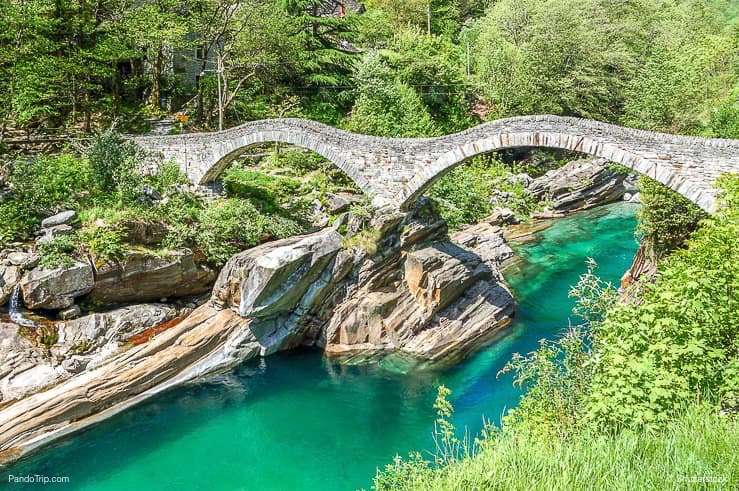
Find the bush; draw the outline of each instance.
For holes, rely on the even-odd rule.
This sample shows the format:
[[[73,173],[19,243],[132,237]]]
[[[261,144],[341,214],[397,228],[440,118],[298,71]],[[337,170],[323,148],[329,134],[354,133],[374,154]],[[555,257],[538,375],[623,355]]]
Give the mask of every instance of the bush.
[[[224,172],[222,180],[225,188],[230,195],[252,200],[266,211],[276,211],[282,203],[286,202],[296,195],[301,187],[301,182],[294,178],[270,175],[258,171],[241,169],[237,167],[231,167]]]
[[[34,159],[16,161],[8,179],[13,196],[0,206],[0,241],[5,242],[25,239],[33,226],[40,222],[43,217],[51,215],[64,209],[77,207],[80,194],[88,188],[90,170],[87,161],[67,154],[56,157],[41,155]]]
[[[453,169],[439,180],[429,191],[429,195],[438,202],[440,213],[448,223],[451,230],[459,229],[463,225],[477,222],[490,214],[498,207],[507,207],[512,209],[519,219],[526,220],[537,207],[536,200],[526,190],[521,183],[512,181],[513,173],[510,166],[498,160],[494,155],[475,158]],[[495,198],[497,192],[506,193],[506,198]]]
[[[236,199],[226,199],[215,202],[201,212],[199,225],[193,234],[185,234],[185,239],[193,241],[197,247],[214,266],[222,266],[232,256],[242,250],[273,238],[282,238],[299,233],[303,229],[295,222],[286,218],[264,215],[247,201]]]
[[[110,227],[94,226],[92,227],[83,229],[78,232],[78,237],[84,248],[85,248],[99,260],[106,261],[121,259],[124,255],[127,249],[125,242],[125,232],[117,227]]]
[[[147,182],[159,192],[163,194],[165,193],[174,186],[186,186],[190,184],[190,181],[186,175],[181,171],[179,166],[173,162],[165,162],[159,164],[157,171],[154,175],[148,177]]]
[[[638,222],[637,233],[641,234],[654,257],[658,259],[681,245],[690,234],[697,227],[698,221],[707,215],[701,209],[686,198],[656,181],[644,176],[640,176],[639,188],[643,205],[637,213]]]
[[[140,151],[134,142],[124,140],[121,136],[111,130],[96,136],[92,143],[85,151],[90,163],[92,183],[97,190],[104,192],[111,192],[120,190],[121,186],[125,186],[129,177],[133,172],[137,163],[141,158]]]
[[[75,242],[71,236],[59,236],[48,242],[38,244],[38,250],[41,255],[40,266],[46,268],[53,268],[65,266],[71,266],[74,262],[73,258],[69,255],[75,250],[76,246]]]

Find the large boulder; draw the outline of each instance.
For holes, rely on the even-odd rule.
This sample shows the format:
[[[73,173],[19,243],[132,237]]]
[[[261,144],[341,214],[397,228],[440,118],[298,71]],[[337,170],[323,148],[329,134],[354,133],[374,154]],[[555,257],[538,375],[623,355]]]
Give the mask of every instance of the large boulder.
[[[113,305],[125,303],[158,301],[163,298],[168,298],[194,295],[208,291],[215,277],[214,271],[207,266],[196,263],[192,252],[186,248],[163,255],[156,255],[146,252],[128,251],[122,260],[104,263],[96,267],[95,282],[86,299],[97,305]]]
[[[341,254],[341,237],[334,229],[326,229],[315,234],[267,243],[233,256],[223,268],[213,289],[212,303],[219,308],[231,308],[245,318],[251,319],[250,330],[261,343],[263,355],[282,348],[293,339],[301,339],[303,322],[311,311],[323,300],[330,287],[342,278],[351,266],[350,254]]]
[[[529,192],[542,201],[551,202],[551,208],[556,212],[572,212],[586,209],[620,200],[624,195],[626,189],[623,183],[627,175],[613,169],[607,160],[600,158],[571,161],[562,167],[548,172],[543,176],[533,181],[528,188]]]
[[[53,268],[37,267],[24,276],[20,282],[24,304],[30,309],[63,309],[74,304],[75,299],[91,291],[94,284],[93,268],[88,262],[76,261],[72,265]]]

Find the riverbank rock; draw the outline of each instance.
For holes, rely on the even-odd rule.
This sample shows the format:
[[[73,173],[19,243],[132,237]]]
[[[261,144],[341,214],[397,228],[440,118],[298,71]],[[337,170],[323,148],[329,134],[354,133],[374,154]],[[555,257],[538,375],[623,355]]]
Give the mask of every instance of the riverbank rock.
[[[261,245],[233,256],[223,268],[213,289],[212,302],[218,308],[230,308],[251,321],[250,329],[261,345],[263,355],[302,341],[304,322],[312,310],[322,302],[331,285],[341,280],[351,266],[351,256],[345,253],[341,254],[341,236],[332,228],[311,235],[286,239]]]
[[[115,354],[122,343],[132,336],[176,317],[178,312],[170,306],[159,304],[143,304],[98,314],[93,314],[77,319],[46,326],[47,331],[54,333],[56,339],[53,345],[46,347],[32,339],[38,334],[28,330],[21,334],[22,327],[12,323],[0,323],[0,403],[15,400],[43,389],[66,379],[90,366],[98,365]]]
[[[528,190],[540,201],[551,202],[550,208],[555,212],[573,212],[586,209],[620,200],[624,195],[626,189],[623,183],[627,175],[612,169],[606,159],[597,158],[572,161],[558,169],[550,171],[530,184]]]
[[[16,286],[20,281],[22,277],[22,268],[18,266],[0,266],[0,305],[5,305],[9,300]]]
[[[75,261],[72,265],[54,268],[45,268],[39,267],[32,270],[24,276],[20,282],[24,304],[30,309],[63,309],[74,304],[75,299],[91,291],[94,285],[93,268],[88,262]]]
[[[163,298],[168,298],[194,295],[208,291],[215,278],[215,272],[208,267],[196,263],[192,252],[186,249],[169,252],[166,256],[130,250],[121,261],[107,262],[95,267],[95,281],[85,300],[98,305],[113,305],[127,303],[158,301]]]

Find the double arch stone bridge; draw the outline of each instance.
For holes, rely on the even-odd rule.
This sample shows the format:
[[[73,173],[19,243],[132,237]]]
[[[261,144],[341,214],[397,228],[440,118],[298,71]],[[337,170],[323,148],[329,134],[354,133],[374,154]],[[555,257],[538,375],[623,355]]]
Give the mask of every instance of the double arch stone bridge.
[[[591,120],[544,115],[500,119],[454,134],[433,138],[386,138],[355,134],[312,121],[300,119],[279,119],[255,121],[219,132],[164,136],[133,137],[135,142],[154,157],[177,162],[193,183],[203,186],[213,181],[237,158],[255,145],[270,142],[282,142],[306,148],[323,156],[344,171],[364,192],[373,197],[375,204],[405,208],[411,205],[438,179],[451,169],[474,156],[498,150],[519,147],[544,147],[564,149],[602,157],[648,176],[676,191],[709,212],[714,211],[717,191],[714,187],[715,179],[723,173],[739,173],[739,140],[713,139],[680,136],[626,128]]]

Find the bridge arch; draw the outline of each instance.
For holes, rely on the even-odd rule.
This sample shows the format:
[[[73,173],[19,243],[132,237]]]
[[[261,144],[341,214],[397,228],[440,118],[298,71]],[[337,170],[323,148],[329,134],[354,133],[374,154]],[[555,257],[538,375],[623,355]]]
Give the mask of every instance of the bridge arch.
[[[299,119],[279,119],[256,121],[219,132],[168,136],[132,137],[142,148],[164,160],[174,159],[194,184],[204,184],[216,178],[230,163],[249,148],[261,143],[282,142],[311,150],[325,157],[345,173],[366,193],[373,196],[375,204],[384,204],[399,208],[407,208],[444,174],[471,157],[502,149],[522,147],[545,147],[569,150],[604,158],[648,176],[676,191],[709,212],[716,208],[714,182],[722,173],[739,172],[739,140],[713,139],[672,135],[621,127],[605,123],[577,118],[546,115],[534,115],[495,120],[455,134],[432,138],[385,138],[351,133],[316,122]]]
[[[452,149],[442,154],[425,169],[423,173],[415,175],[408,184],[409,193],[402,203],[403,208],[409,208],[440,179],[450,171],[477,156],[503,150],[527,147],[560,149],[589,155],[595,157],[601,157],[654,179],[677,192],[691,199],[693,188],[690,182],[686,182],[679,173],[673,172],[670,166],[660,166],[658,161],[647,159],[626,147],[618,144],[603,143],[582,134],[570,134],[539,132],[528,132],[504,133],[491,134]]]

